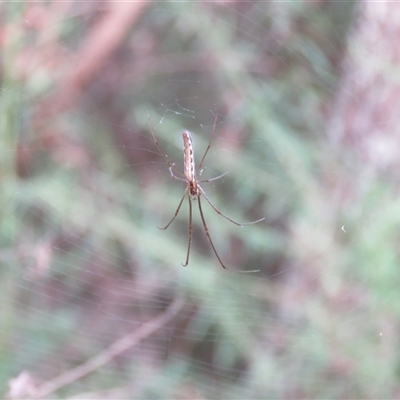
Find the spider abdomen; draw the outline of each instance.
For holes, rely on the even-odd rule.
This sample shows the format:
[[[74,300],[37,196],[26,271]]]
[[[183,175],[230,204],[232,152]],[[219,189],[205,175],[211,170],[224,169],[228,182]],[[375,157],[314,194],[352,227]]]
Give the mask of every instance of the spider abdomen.
[[[195,164],[193,150],[193,145],[191,135],[189,131],[185,131],[183,132],[184,154],[184,174],[186,178],[189,182],[194,182],[196,178],[195,169]]]

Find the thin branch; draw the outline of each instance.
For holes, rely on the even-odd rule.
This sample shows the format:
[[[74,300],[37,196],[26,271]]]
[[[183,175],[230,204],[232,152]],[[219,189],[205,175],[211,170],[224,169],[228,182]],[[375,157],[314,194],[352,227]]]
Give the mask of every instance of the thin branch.
[[[142,325],[134,331],[113,343],[110,347],[100,353],[96,356],[79,366],[62,374],[55,378],[39,386],[33,396],[34,400],[49,396],[50,394],[71,383],[78,380],[108,363],[115,357],[141,342],[141,341],[154,333],[171,320],[179,311],[182,307],[184,303],[182,298],[178,297],[165,311]]]

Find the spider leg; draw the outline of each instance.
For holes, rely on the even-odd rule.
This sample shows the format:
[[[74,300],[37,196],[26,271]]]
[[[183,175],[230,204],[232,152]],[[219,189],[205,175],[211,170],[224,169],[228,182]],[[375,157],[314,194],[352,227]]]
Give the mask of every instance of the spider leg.
[[[173,217],[172,218],[166,226],[162,228],[158,228],[161,230],[166,230],[171,224],[174,221],[178,214],[182,205],[184,199],[187,193],[188,189],[187,187],[181,199],[175,212]]]
[[[228,174],[230,172],[226,172],[216,177],[210,179],[204,180],[197,181],[202,183],[207,182],[211,182],[219,179]]]
[[[191,195],[188,196],[189,202],[189,216],[188,235],[188,245],[186,259],[185,263],[181,263],[184,267],[188,265],[189,261],[190,252],[192,239],[192,200],[190,196]]]
[[[215,115],[214,123],[212,132],[211,133],[208,145],[204,154],[200,162],[199,166],[199,170],[201,170],[201,168],[205,159],[206,156],[211,146],[212,138],[215,132],[216,125],[217,121],[217,115]]]
[[[167,155],[161,147],[155,135],[154,130],[153,124],[152,124],[149,113],[147,113],[147,117],[149,125],[153,140],[155,143],[158,149],[165,159],[168,165],[169,165],[169,169],[172,177],[178,180],[187,181],[184,179],[176,176],[173,172],[174,167],[175,163],[172,163]]]
[[[173,168],[175,164],[174,162],[173,164],[169,166],[169,170],[172,177],[177,180],[183,181],[187,183],[187,180],[181,177],[176,176],[173,171]]]
[[[198,202],[199,210],[203,225],[206,235],[209,241],[214,253],[216,256],[221,266],[225,269],[227,269],[223,263],[216,250],[210,235],[209,232],[208,227],[206,223],[202,208],[200,196],[198,198]]]
[[[206,194],[204,190],[198,184],[198,187],[204,196],[206,200],[214,210],[215,212],[234,224],[241,227],[245,225],[254,224],[262,221],[265,220],[265,217],[258,220],[249,222],[241,223],[235,221],[225,215],[215,206],[213,204]]]
[[[217,252],[210,235],[207,224],[206,223],[201,204],[201,199],[199,195],[198,200],[198,202],[199,210],[203,225],[205,232],[213,251],[219,262],[222,267],[226,270],[234,272],[243,273],[248,273],[259,272],[260,270],[240,271],[233,271],[226,267],[225,266]]]

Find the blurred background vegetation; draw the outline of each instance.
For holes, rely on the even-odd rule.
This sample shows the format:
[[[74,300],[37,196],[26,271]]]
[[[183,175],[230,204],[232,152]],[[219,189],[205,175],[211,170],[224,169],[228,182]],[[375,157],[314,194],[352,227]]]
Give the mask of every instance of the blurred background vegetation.
[[[398,349],[399,341],[398,182],[393,164],[378,165],[362,151],[357,139],[348,140],[339,134],[338,121],[345,125],[345,93],[356,104],[365,105],[361,92],[343,91],[349,38],[354,34],[360,3],[321,1],[282,2],[244,1],[186,2],[9,2],[0,4],[2,61],[0,73],[1,253],[0,378],[3,398],[159,399],[394,398],[400,394]],[[223,261],[232,271],[261,270],[251,275],[222,270],[207,240],[195,205],[193,242],[189,266],[181,267],[186,255],[188,212],[186,201],[177,219],[166,231],[157,230],[171,219],[186,185],[171,178],[164,158],[153,141],[147,119],[149,114],[160,144],[180,172],[183,166],[181,134],[185,128],[193,132],[197,164],[206,148],[217,115],[217,125],[202,174],[202,180],[230,172],[220,179],[203,185],[209,197],[223,213],[241,222],[265,218],[261,223],[240,228],[221,218],[203,201],[210,234]],[[362,59],[363,68],[378,64],[368,56]],[[373,123],[376,119],[372,106],[364,111]],[[125,338],[123,352],[112,345]]]

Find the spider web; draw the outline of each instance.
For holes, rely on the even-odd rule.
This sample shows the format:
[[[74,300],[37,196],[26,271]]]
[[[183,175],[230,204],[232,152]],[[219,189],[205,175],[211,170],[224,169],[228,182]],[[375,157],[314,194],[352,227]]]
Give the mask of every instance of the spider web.
[[[351,2],[92,2],[4,3],[4,67],[1,90],[2,152],[2,299],[1,378],[4,396],[23,398],[145,399],[150,398],[237,399],[296,398],[393,397],[398,389],[395,372],[396,323],[383,304],[397,302],[392,247],[382,240],[398,215],[389,195],[382,208],[379,193],[389,193],[398,180],[375,181],[370,170],[357,179],[367,203],[344,207],[343,193],[327,190],[363,167],[344,162],[341,154],[333,152],[326,128],[326,109],[336,100],[341,61],[353,8]],[[182,130],[193,132],[195,160],[199,164],[218,116],[212,144],[199,175],[204,180],[229,172],[220,179],[201,185],[217,208],[231,218],[243,223],[266,217],[264,222],[239,228],[220,216],[203,200],[203,208],[213,242],[222,260],[233,272],[224,271],[210,248],[194,201],[193,208],[193,239],[189,265],[183,269],[187,249],[188,211],[186,200],[175,222],[166,231],[160,230],[172,217],[186,185],[171,178],[166,161],[152,139],[146,116],[150,116],[157,138],[178,173],[183,171]],[[371,263],[382,263],[373,274],[362,267]],[[381,245],[383,261],[370,249]],[[260,273],[240,274],[258,268]]]

